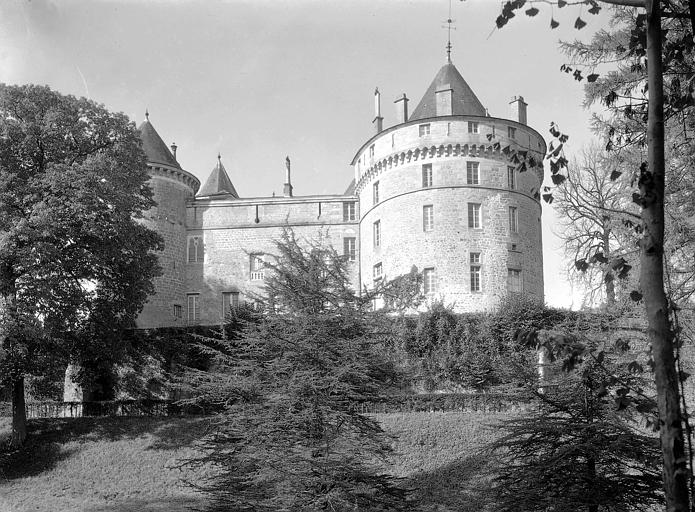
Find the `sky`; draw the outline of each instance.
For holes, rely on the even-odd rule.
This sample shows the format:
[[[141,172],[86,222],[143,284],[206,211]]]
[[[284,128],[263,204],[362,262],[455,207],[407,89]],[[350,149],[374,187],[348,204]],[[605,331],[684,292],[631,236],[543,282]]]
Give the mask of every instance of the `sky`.
[[[0,82],[45,84],[62,93],[87,97],[128,116],[139,125],[148,110],[152,124],[167,144],[176,143],[179,164],[204,182],[220,155],[236,189],[242,197],[266,196],[282,192],[285,155],[292,159],[292,179],[295,195],[343,193],[353,176],[350,160],[372,133],[374,87],[380,89],[385,128],[396,123],[393,99],[405,92],[413,109],[446,59],[448,0],[4,0],[0,2]],[[511,96],[522,95],[528,104],[528,124],[548,139],[551,120],[570,136],[567,153],[571,157],[593,138],[589,130],[590,113],[583,108],[582,85],[559,69],[568,59],[558,51],[558,40],[586,39],[607,23],[607,12],[594,17],[577,6],[560,9],[539,3],[540,14],[532,18],[519,13],[503,30],[494,27],[503,2],[496,0],[451,0],[453,62],[493,117],[508,117]],[[543,205],[544,266],[546,303],[560,307],[579,307],[582,294],[566,280],[564,255],[552,206]],[[572,29],[578,15],[589,24],[580,31]],[[551,15],[560,23],[559,29],[549,29]]]

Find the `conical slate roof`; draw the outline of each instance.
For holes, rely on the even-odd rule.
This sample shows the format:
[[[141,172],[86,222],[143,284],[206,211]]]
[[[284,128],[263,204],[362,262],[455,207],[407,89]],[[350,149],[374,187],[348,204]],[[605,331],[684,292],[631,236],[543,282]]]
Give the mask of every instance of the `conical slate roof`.
[[[173,167],[180,168],[180,166],[167,146],[149,121],[149,117],[138,128],[148,162],[164,164]]]
[[[453,115],[465,115],[486,116],[486,110],[470,87],[453,64],[449,62],[440,69],[424,95],[408,120],[426,119],[424,118],[436,117],[436,91],[446,85],[450,86],[452,90],[452,105]]]
[[[237,199],[239,198],[238,194],[229,177],[221,161],[221,158],[218,154],[218,161],[205,183],[197,195],[202,196],[229,195]]]

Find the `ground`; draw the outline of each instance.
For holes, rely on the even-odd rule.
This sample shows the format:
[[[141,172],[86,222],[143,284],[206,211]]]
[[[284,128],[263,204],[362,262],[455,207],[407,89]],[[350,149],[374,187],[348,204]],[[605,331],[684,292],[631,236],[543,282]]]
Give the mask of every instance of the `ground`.
[[[30,422],[30,440],[22,451],[11,454],[0,454],[0,512],[151,512],[158,511],[177,512],[204,505],[205,499],[185,482],[195,482],[203,470],[179,467],[180,460],[195,453],[194,441],[210,427],[210,418],[83,418],[35,420]],[[486,482],[485,459],[480,451],[495,432],[493,424],[507,415],[502,413],[441,412],[437,413],[397,413],[376,415],[385,430],[394,436],[395,453],[387,470],[405,479],[405,485],[413,490],[414,497],[421,505],[420,510],[429,512],[484,511]],[[7,418],[0,418],[0,439],[10,433]]]

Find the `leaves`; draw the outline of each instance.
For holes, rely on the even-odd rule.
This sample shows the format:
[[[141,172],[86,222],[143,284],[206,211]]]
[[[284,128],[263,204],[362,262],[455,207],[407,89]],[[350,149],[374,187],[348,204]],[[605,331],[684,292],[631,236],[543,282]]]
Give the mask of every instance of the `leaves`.
[[[575,22],[574,27],[575,29],[580,30],[586,26],[586,22],[579,17],[578,17]]]
[[[622,171],[620,171],[616,169],[614,169],[611,173],[609,177],[611,181],[615,181],[622,175]]]
[[[601,75],[594,73],[592,73],[585,78],[587,78],[587,82],[592,83],[596,81],[599,77]]]
[[[630,299],[635,302],[638,302],[642,300],[643,296],[639,291],[635,290],[634,290],[630,292]]]
[[[528,9],[525,12],[526,15],[532,17],[536,16],[539,12],[539,9],[535,8],[536,7],[532,7]]]
[[[550,28],[552,29],[556,29],[559,25],[559,21],[558,23],[554,18],[551,18],[550,24]]]

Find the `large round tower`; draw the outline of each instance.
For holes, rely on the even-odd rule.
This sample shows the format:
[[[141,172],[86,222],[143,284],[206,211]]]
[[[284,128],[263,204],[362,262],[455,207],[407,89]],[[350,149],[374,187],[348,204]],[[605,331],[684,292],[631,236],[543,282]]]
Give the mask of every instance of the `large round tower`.
[[[376,134],[360,148],[353,160],[356,184],[355,190],[360,202],[360,262],[362,283],[369,284],[380,279],[389,279],[408,272],[414,266],[424,273],[425,292],[430,299],[452,304],[457,311],[481,311],[493,308],[504,294],[517,292],[543,298],[543,288],[540,189],[543,178],[542,161],[547,147],[543,138],[526,124],[526,105],[521,97],[512,100],[513,119],[491,117],[453,64],[448,62],[438,73],[410,118],[405,95],[396,100],[398,124],[382,131],[378,90],[376,94]]]
[[[155,293],[151,295],[137,321],[138,328],[151,328],[175,325],[186,325],[184,314],[186,303],[185,276],[187,251],[186,214],[186,201],[194,196],[200,186],[199,179],[181,168],[175,157],[163,141],[146,116],[146,120],[139,128],[144,150],[146,154],[148,171],[151,177],[149,183],[153,191],[156,205],[145,214],[145,222],[164,238],[164,249],[158,255],[163,274],[154,280]]]

